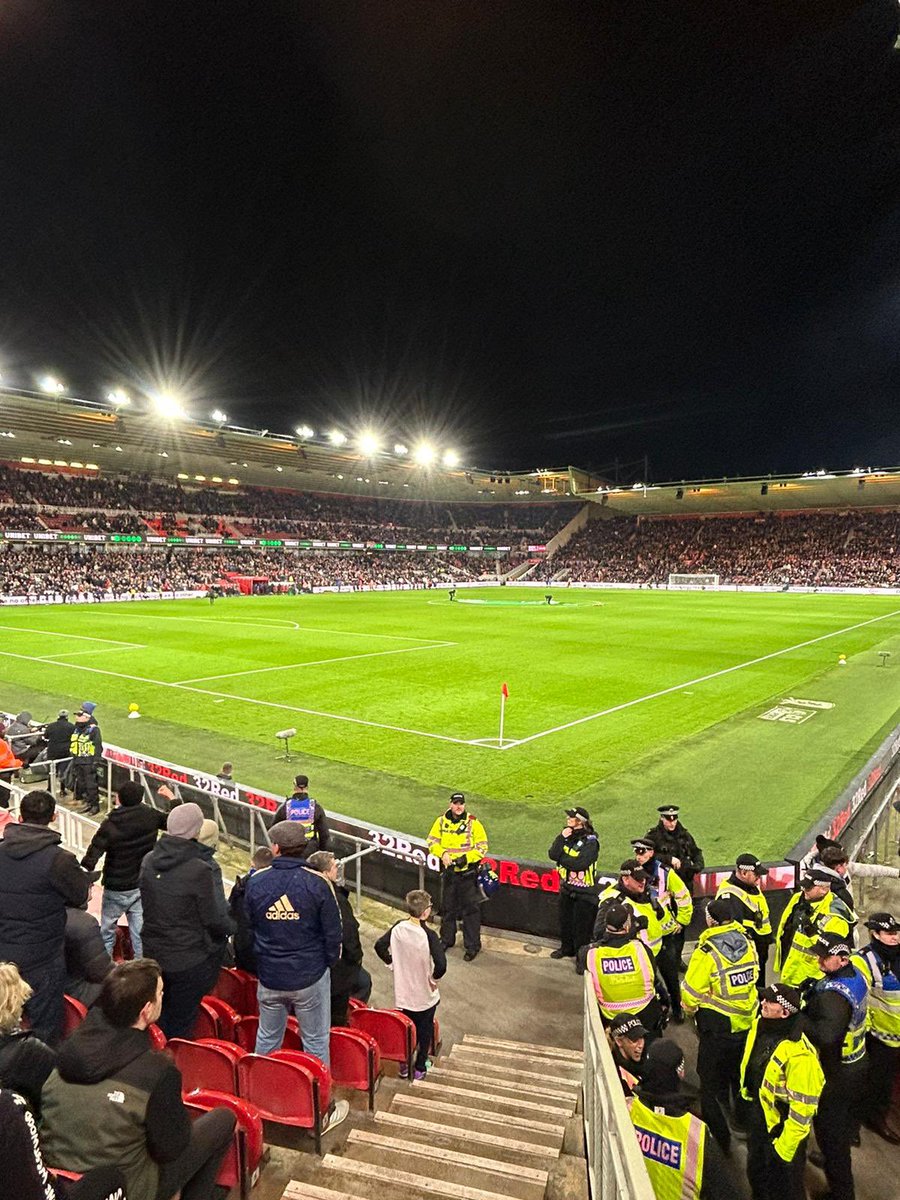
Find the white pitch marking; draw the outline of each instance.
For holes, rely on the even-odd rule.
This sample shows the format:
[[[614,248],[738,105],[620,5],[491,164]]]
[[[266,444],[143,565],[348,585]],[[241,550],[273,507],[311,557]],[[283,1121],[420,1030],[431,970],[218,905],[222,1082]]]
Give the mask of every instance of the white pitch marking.
[[[68,658],[73,656],[94,655],[116,652],[120,652],[123,647],[138,649],[147,649],[146,645],[140,645],[129,643],[123,643],[115,645],[93,649],[54,652],[50,655],[38,656],[41,661],[51,660],[62,658]]]
[[[152,620],[192,621],[204,623],[242,625],[253,627],[272,628],[263,621],[278,622],[277,627],[285,627],[300,631],[331,635],[338,635],[394,640],[415,641],[419,643],[422,639],[406,635],[392,635],[363,631],[345,630],[303,626],[293,621],[281,621],[275,618],[263,618],[258,621],[243,621],[226,618],[218,618],[154,614]],[[128,612],[109,613],[112,618],[126,617],[136,619],[147,620],[147,614]]]
[[[562,725],[542,731],[506,744],[502,747],[504,751],[594,720],[631,707],[737,671],[850,632],[857,629],[900,615],[900,609],[843,628],[747,661],[655,692],[580,718]]]
[[[84,640],[122,647],[142,649],[146,646],[119,640],[80,634],[72,632],[60,632],[36,629],[28,627],[18,626],[0,625],[0,629],[18,632],[29,632],[49,636],[53,636],[77,640]]]
[[[203,677],[196,677],[178,681],[177,686],[269,672],[282,671],[333,663],[416,652],[452,646],[458,644],[453,642],[436,642],[419,646],[407,647],[397,649],[328,658],[321,660],[313,660],[297,663],[253,669]]]

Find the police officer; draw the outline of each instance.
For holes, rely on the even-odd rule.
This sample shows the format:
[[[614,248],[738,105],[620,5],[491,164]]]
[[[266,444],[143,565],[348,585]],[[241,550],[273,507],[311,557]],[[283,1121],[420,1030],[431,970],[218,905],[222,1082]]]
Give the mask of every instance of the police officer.
[[[855,1128],[855,1115],[862,1100],[865,1084],[865,1033],[868,985],[860,970],[851,963],[851,946],[845,937],[825,932],[814,944],[821,976],[807,986],[804,1011],[809,1039],[818,1050],[825,1077],[825,1083],[814,1124],[819,1151],[809,1154],[810,1162],[824,1169],[829,1184],[831,1200],[855,1200],[851,1160],[851,1146]]]
[[[97,765],[102,760],[103,747],[100,731],[90,712],[83,708],[74,713],[75,727],[70,740],[70,750],[72,757],[70,777],[76,801],[83,801],[82,812],[94,815],[99,813],[99,789],[97,775]]]
[[[890,1126],[889,1121],[893,1084],[900,1069],[900,922],[889,912],[876,912],[864,923],[871,935],[871,941],[850,959],[852,964],[861,972],[869,987],[866,1042],[868,1070],[864,1108],[864,1124],[890,1144],[900,1144],[900,1131]]]
[[[610,1027],[609,1032],[612,1044],[611,1051],[626,1097],[633,1095],[642,1077],[648,1045],[649,1031],[643,1026],[639,1017],[631,1014],[624,1014],[616,1019]]]
[[[428,851],[440,859],[442,867],[442,883],[440,939],[446,949],[452,948],[456,940],[457,922],[461,922],[466,962],[472,962],[481,950],[481,897],[478,887],[478,865],[489,850],[484,825],[473,815],[466,812],[466,797],[461,791],[451,794],[448,810],[435,820],[427,839]]]
[[[691,922],[693,907],[689,891],[674,868],[660,863],[656,855],[653,842],[646,838],[636,838],[631,841],[636,859],[647,875],[650,892],[663,909],[663,937],[656,964],[668,990],[672,1019],[680,1025],[683,1021],[680,992],[679,970],[686,929]]]
[[[730,896],[740,904],[741,922],[745,931],[755,945],[759,962],[758,988],[763,988],[765,984],[768,952],[772,942],[772,929],[768,903],[760,883],[768,873],[768,869],[762,865],[757,856],[751,853],[744,853],[737,857],[734,871],[718,885],[716,897]]]
[[[580,947],[590,941],[596,914],[599,890],[596,865],[599,852],[599,840],[592,826],[589,813],[582,807],[566,809],[566,824],[548,850],[548,856],[556,865],[561,880],[559,903],[561,946],[549,956],[555,959],[574,957]]]
[[[605,906],[603,913],[604,927],[595,943],[580,950],[592,982],[602,1021],[607,1026],[624,1014],[636,1016],[649,1035],[660,1036],[664,1025],[663,1010],[656,995],[656,973],[652,954],[638,935],[638,923],[632,910],[626,904],[615,902]]]
[[[661,948],[665,921],[665,911],[649,889],[649,877],[636,858],[624,861],[620,867],[618,881],[602,888],[598,897],[598,908],[592,940],[597,940],[605,930],[605,908],[614,903],[625,903],[640,919],[640,936],[651,951],[655,959]]]
[[[799,891],[793,895],[785,909],[779,927],[776,940],[775,969],[781,976],[782,981],[792,986],[802,987],[807,980],[820,978],[822,974],[815,948],[819,936],[824,933],[834,934],[851,943],[851,932],[856,920],[855,914],[831,892],[831,872],[815,867],[801,878]]]
[[[824,1083],[824,1076],[816,1050],[803,1032],[800,991],[783,983],[762,989],[760,1014],[749,1031],[741,1068],[741,1096],[749,1104],[747,1173],[754,1200],[806,1200],[804,1177],[807,1141]]]
[[[697,1067],[701,1085],[701,1114],[724,1152],[730,1152],[731,1134],[726,1116],[731,1095],[735,1096],[735,1122],[740,1127],[746,1123],[745,1106],[740,1097],[740,1068],[748,1033],[756,1014],[757,1004],[756,982],[758,965],[755,949],[739,922],[740,910],[731,898],[719,898],[711,901],[706,910],[707,924],[691,957],[683,982],[682,999],[686,1014],[695,1014],[699,1041]]]
[[[695,875],[704,869],[705,863],[702,851],[691,834],[681,822],[679,817],[680,809],[676,804],[661,805],[657,810],[660,815],[658,824],[647,832],[647,838],[653,842],[657,854],[661,861],[674,867],[692,894]]]
[[[308,793],[309,780],[305,774],[298,774],[294,780],[294,790],[276,812],[273,825],[286,820],[299,823],[304,832],[306,843],[300,856],[304,860],[310,855],[320,850],[329,850],[331,841],[330,829],[324,809]]]

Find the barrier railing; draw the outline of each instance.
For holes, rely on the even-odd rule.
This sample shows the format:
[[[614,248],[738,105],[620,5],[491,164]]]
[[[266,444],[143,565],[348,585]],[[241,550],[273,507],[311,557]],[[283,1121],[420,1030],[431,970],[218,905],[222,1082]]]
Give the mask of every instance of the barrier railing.
[[[584,976],[584,1038],[583,1113],[586,1152],[591,1193],[594,1200],[654,1200],[654,1193],[627,1108],[623,1091],[600,1017],[589,975]]]
[[[898,867],[898,840],[900,836],[900,813],[895,806],[900,800],[900,770],[898,777],[885,789],[877,807],[848,848],[851,861]],[[900,887],[896,879],[853,875],[853,888],[857,909],[866,914],[881,910],[894,910],[898,902]]]

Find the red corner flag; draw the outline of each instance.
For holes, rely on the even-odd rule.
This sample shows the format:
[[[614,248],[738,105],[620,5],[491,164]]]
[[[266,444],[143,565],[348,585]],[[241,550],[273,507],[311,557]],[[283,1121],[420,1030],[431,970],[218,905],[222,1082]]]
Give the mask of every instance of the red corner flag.
[[[501,688],[501,693],[504,699],[507,699],[509,696],[509,691],[508,686],[506,682],[503,682]]]

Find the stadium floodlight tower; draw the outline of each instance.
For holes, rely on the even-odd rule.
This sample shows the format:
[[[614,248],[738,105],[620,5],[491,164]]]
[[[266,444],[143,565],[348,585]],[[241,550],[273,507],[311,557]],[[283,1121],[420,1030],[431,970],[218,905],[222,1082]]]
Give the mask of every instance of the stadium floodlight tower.
[[[372,458],[380,451],[380,440],[373,432],[369,430],[362,431],[357,440],[357,445],[361,454],[368,458]]]
[[[187,414],[179,397],[169,392],[159,392],[153,398],[154,405],[158,415],[168,420],[176,420],[185,418]]]
[[[444,453],[442,461],[445,468],[452,470],[459,466],[460,460],[458,453],[456,451],[449,449]]]
[[[432,465],[436,457],[436,451],[430,444],[423,442],[416,446],[413,453],[414,460],[419,466],[426,467]]]
[[[64,384],[55,377],[51,375],[47,375],[41,379],[41,390],[48,394],[56,395],[60,395],[64,393],[66,389]]]
[[[216,424],[221,427],[227,424],[229,418],[227,414],[220,409],[214,409],[210,415],[210,419]]]
[[[336,429],[328,433],[328,439],[334,447],[339,448],[345,445],[347,441],[347,435]]]
[[[315,436],[315,432],[309,425],[303,424],[296,427],[295,432],[298,439],[302,442],[311,440]]]
[[[718,574],[691,573],[680,574],[671,572],[668,577],[668,590],[719,590],[720,578]]]
[[[115,388],[108,392],[106,398],[108,403],[119,409],[129,406],[131,402],[130,396],[121,388]]]

